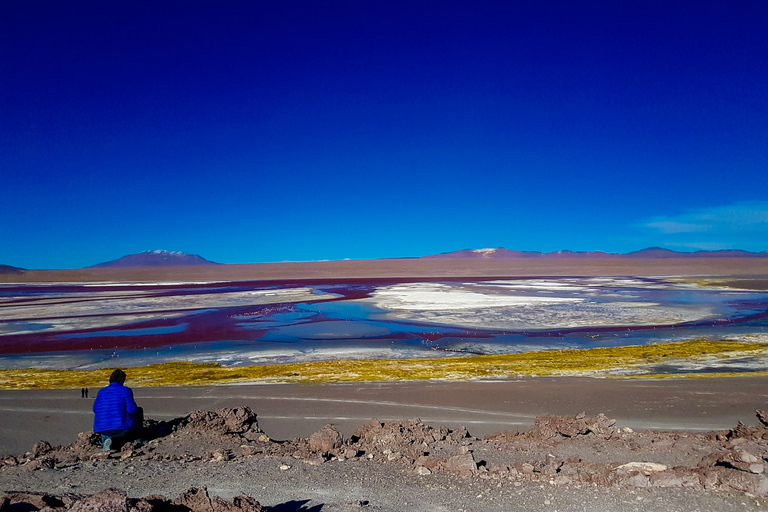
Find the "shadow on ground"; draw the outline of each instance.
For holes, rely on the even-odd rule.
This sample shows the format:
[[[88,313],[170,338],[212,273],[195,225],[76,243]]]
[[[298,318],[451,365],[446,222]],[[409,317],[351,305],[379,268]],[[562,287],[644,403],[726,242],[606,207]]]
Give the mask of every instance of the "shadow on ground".
[[[307,504],[312,500],[292,500],[269,508],[269,512],[321,512],[322,510],[323,504],[319,504],[311,507]]]

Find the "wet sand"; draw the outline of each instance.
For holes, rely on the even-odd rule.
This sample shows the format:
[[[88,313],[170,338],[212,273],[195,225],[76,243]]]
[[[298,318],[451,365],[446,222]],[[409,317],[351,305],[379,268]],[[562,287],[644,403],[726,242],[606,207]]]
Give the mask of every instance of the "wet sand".
[[[306,437],[328,423],[336,424],[345,435],[349,435],[373,416],[383,421],[418,417],[426,422],[454,427],[464,425],[475,436],[506,430],[524,430],[531,426],[537,414],[571,415],[585,410],[590,416],[602,413],[635,430],[718,430],[732,428],[740,421],[750,425],[757,424],[754,409],[768,409],[768,376],[709,379],[621,380],[565,377],[463,382],[401,382],[310,385],[276,384],[208,387],[134,388],[135,397],[147,417],[160,420],[181,417],[195,410],[213,410],[223,407],[248,406],[258,413],[260,427],[275,440]],[[30,450],[37,441],[46,440],[54,444],[71,444],[78,432],[91,430],[93,417],[91,409],[97,390],[91,388],[91,399],[81,399],[79,389],[0,391],[0,454],[19,454]]]

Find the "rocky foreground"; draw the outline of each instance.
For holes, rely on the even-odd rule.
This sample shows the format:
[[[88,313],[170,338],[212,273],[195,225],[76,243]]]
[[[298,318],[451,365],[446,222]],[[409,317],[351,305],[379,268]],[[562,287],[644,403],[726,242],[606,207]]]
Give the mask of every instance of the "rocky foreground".
[[[383,423],[372,419],[347,439],[331,424],[308,437],[285,441],[273,440],[259,428],[256,413],[245,407],[196,412],[169,422],[145,421],[145,441],[124,444],[119,451],[101,452],[98,434],[82,432],[73,445],[54,447],[42,440],[28,454],[0,458],[1,510],[224,511],[269,511],[257,501],[261,496],[242,494],[243,488],[268,490],[267,481],[283,482],[286,488],[312,490],[337,477],[345,489],[328,498],[340,510],[363,508],[390,510],[391,504],[364,499],[376,486],[389,487],[389,492],[423,488],[425,493],[476,495],[469,508],[480,510],[505,509],[504,500],[520,499],[526,489],[544,506],[556,502],[554,490],[590,489],[593,494],[604,488],[636,500],[631,507],[648,511],[654,507],[637,507],[644,497],[677,499],[683,508],[692,498],[727,509],[735,498],[758,508],[768,497],[768,416],[757,410],[760,426],[738,425],[729,431],[703,433],[661,432],[635,432],[602,415],[538,416],[532,430],[500,432],[478,439],[465,430],[429,426],[418,419]],[[271,510],[331,510],[303,505],[306,501],[272,506]],[[407,510],[420,499],[399,495],[390,501]],[[469,505],[459,497],[454,505],[435,506],[433,510],[456,510]],[[226,497],[213,496],[212,488],[220,489]],[[354,487],[361,499],[348,499]],[[176,498],[157,494],[176,490]],[[268,466],[280,476],[263,474]],[[480,501],[495,498],[497,505]],[[583,509],[595,509],[595,502]],[[188,488],[191,483],[206,484]]]

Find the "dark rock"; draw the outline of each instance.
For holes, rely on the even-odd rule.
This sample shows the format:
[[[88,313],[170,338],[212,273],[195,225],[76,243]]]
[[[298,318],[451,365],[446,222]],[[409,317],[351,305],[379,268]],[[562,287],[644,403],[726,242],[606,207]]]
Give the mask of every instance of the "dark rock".
[[[728,432],[726,436],[728,440],[745,439],[759,439],[765,431],[764,427],[752,427],[745,425],[739,421],[736,427]]]
[[[697,472],[698,472],[700,485],[702,485],[706,489],[714,489],[718,482],[717,472],[711,470],[705,469],[698,469]]]
[[[89,450],[94,447],[101,447],[101,436],[91,431],[79,433],[77,440],[73,448],[78,451],[85,451]]]
[[[15,466],[19,464],[19,463],[18,459],[14,456],[7,456],[0,460],[0,466],[4,465],[7,466]]]
[[[441,460],[435,457],[424,455],[422,455],[415,460],[414,465],[417,467],[424,467],[434,472],[441,464]]]
[[[128,502],[126,492],[118,489],[110,488],[93,495],[85,497],[73,503],[69,510],[71,512],[128,512]]]
[[[564,437],[571,438],[592,433],[601,435],[606,434],[610,434],[614,432],[615,419],[608,419],[605,415],[601,414],[595,417],[587,418],[582,412],[574,417],[547,415],[536,416],[534,428],[526,434],[526,437],[536,439],[548,439],[554,437]]]
[[[334,425],[327,425],[311,435],[309,439],[309,444],[310,448],[313,452],[326,453],[336,450],[342,447],[343,443],[343,438],[341,434]]]
[[[735,471],[721,470],[718,475],[721,485],[741,492],[748,492],[757,496],[764,497],[768,497],[768,478],[764,475],[753,474],[741,471]]]
[[[502,432],[492,433],[487,435],[482,438],[486,441],[509,442],[520,435],[522,434],[518,431],[503,431]]]
[[[656,472],[649,475],[649,481],[652,487],[697,487],[701,486],[699,474],[693,470],[686,468],[673,468],[672,470]]]
[[[459,429],[451,431],[450,432],[447,437],[451,439],[456,442],[460,442],[464,439],[472,437],[464,426],[460,426]]]
[[[47,454],[53,450],[52,446],[46,441],[42,440],[34,445],[32,451],[33,455],[36,457]]]
[[[237,407],[233,408],[223,408],[216,411],[195,411],[184,418],[177,429],[186,429],[215,432],[221,434],[243,434],[247,432],[260,432],[258,425],[256,413],[252,411],[249,407]]]
[[[224,500],[218,497],[214,497],[212,501],[215,512],[233,512],[237,511],[254,512],[265,512],[265,509],[253,498],[243,494],[239,495],[241,496],[234,497],[231,503]]]
[[[631,487],[644,488],[650,486],[650,482],[649,477],[638,472],[624,479],[622,483],[626,486]]]
[[[764,426],[768,427],[768,414],[767,414],[763,411],[758,409],[757,411],[756,409],[756,415],[758,419],[762,424]]]
[[[206,487],[201,488],[191,488],[181,494],[173,503],[180,506],[186,507],[192,512],[232,512],[236,511],[257,512],[263,512],[265,509],[254,499],[246,495],[241,495],[234,498],[232,502],[228,502],[219,497],[210,497]]]
[[[477,470],[477,465],[472,454],[467,452],[466,454],[462,454],[451,457],[447,460],[443,466],[446,471],[456,474],[456,475],[465,477],[472,476]]]
[[[7,501],[7,506],[19,505],[19,509],[26,508],[22,505],[30,506],[40,510],[45,507],[57,508],[64,507],[72,503],[74,495],[68,495],[64,498],[47,493],[37,492],[7,491],[4,494],[4,501]]]
[[[181,493],[175,501],[174,499],[174,504],[186,507],[192,512],[214,512],[213,504],[212,503],[206,487],[200,488],[191,488]]]
[[[26,471],[33,471],[43,469],[53,469],[56,464],[56,459],[53,457],[40,457],[42,458],[33,459],[24,465],[23,468]]]
[[[261,451],[261,450],[255,446],[249,445],[243,445],[240,449],[242,455],[245,456],[252,456],[262,452]]]
[[[70,494],[56,496],[45,493],[7,491],[0,501],[0,510],[12,509],[25,510],[44,510],[48,511],[63,510],[78,512],[234,512],[238,511],[249,512],[264,512],[265,510],[256,500],[246,495],[240,495],[229,502],[218,497],[210,497],[206,488],[192,488],[184,492],[173,502],[162,496],[153,495],[142,498],[129,499],[124,491],[112,488],[93,495],[86,496]]]

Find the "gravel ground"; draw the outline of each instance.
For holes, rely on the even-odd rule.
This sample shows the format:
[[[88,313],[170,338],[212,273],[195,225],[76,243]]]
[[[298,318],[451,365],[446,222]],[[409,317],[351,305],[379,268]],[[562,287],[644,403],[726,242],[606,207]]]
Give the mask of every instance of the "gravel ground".
[[[148,442],[124,445],[120,451],[102,452],[93,433],[82,433],[75,444],[58,448],[39,442],[30,453],[0,459],[0,489],[7,491],[31,491],[64,494],[92,495],[108,488],[123,489],[131,499],[160,494],[172,499],[192,487],[206,487],[211,494],[228,500],[245,493],[275,511],[490,511],[513,510],[582,511],[710,511],[763,510],[768,504],[764,461],[768,460],[768,426],[750,427],[740,425],[729,431],[706,433],[664,432],[637,432],[617,427],[605,416],[590,417],[540,416],[532,430],[503,432],[479,440],[462,429],[435,428],[415,419],[384,423],[372,420],[347,439],[330,426],[308,437],[277,443],[259,429],[254,412],[247,408],[226,408],[213,412],[197,412],[171,422],[148,421],[145,425]],[[617,466],[634,460],[669,465],[654,476],[665,475],[665,481],[636,471],[622,472]],[[764,484],[760,496],[733,488],[745,477]],[[717,473],[716,483],[703,484],[701,478]],[[752,467],[739,460],[753,453]],[[433,471],[418,475],[429,464]],[[469,469],[462,463],[471,460]]]
[[[173,497],[192,486],[207,486],[210,493],[228,499],[243,493],[253,496],[261,503],[277,511],[302,511],[325,512],[359,510],[382,511],[477,511],[530,510],[565,511],[710,511],[765,510],[768,500],[743,494],[726,496],[679,489],[610,489],[591,486],[572,486],[564,487],[526,482],[498,482],[444,475],[418,476],[401,467],[383,464],[379,465],[358,461],[335,461],[316,466],[300,462],[289,457],[194,464],[183,464],[153,461],[136,462],[104,461],[59,470],[51,469],[28,472],[1,472],[0,477],[4,489],[90,494],[112,487],[124,489],[132,497],[160,494]],[[290,465],[290,469],[280,470],[282,465]]]

